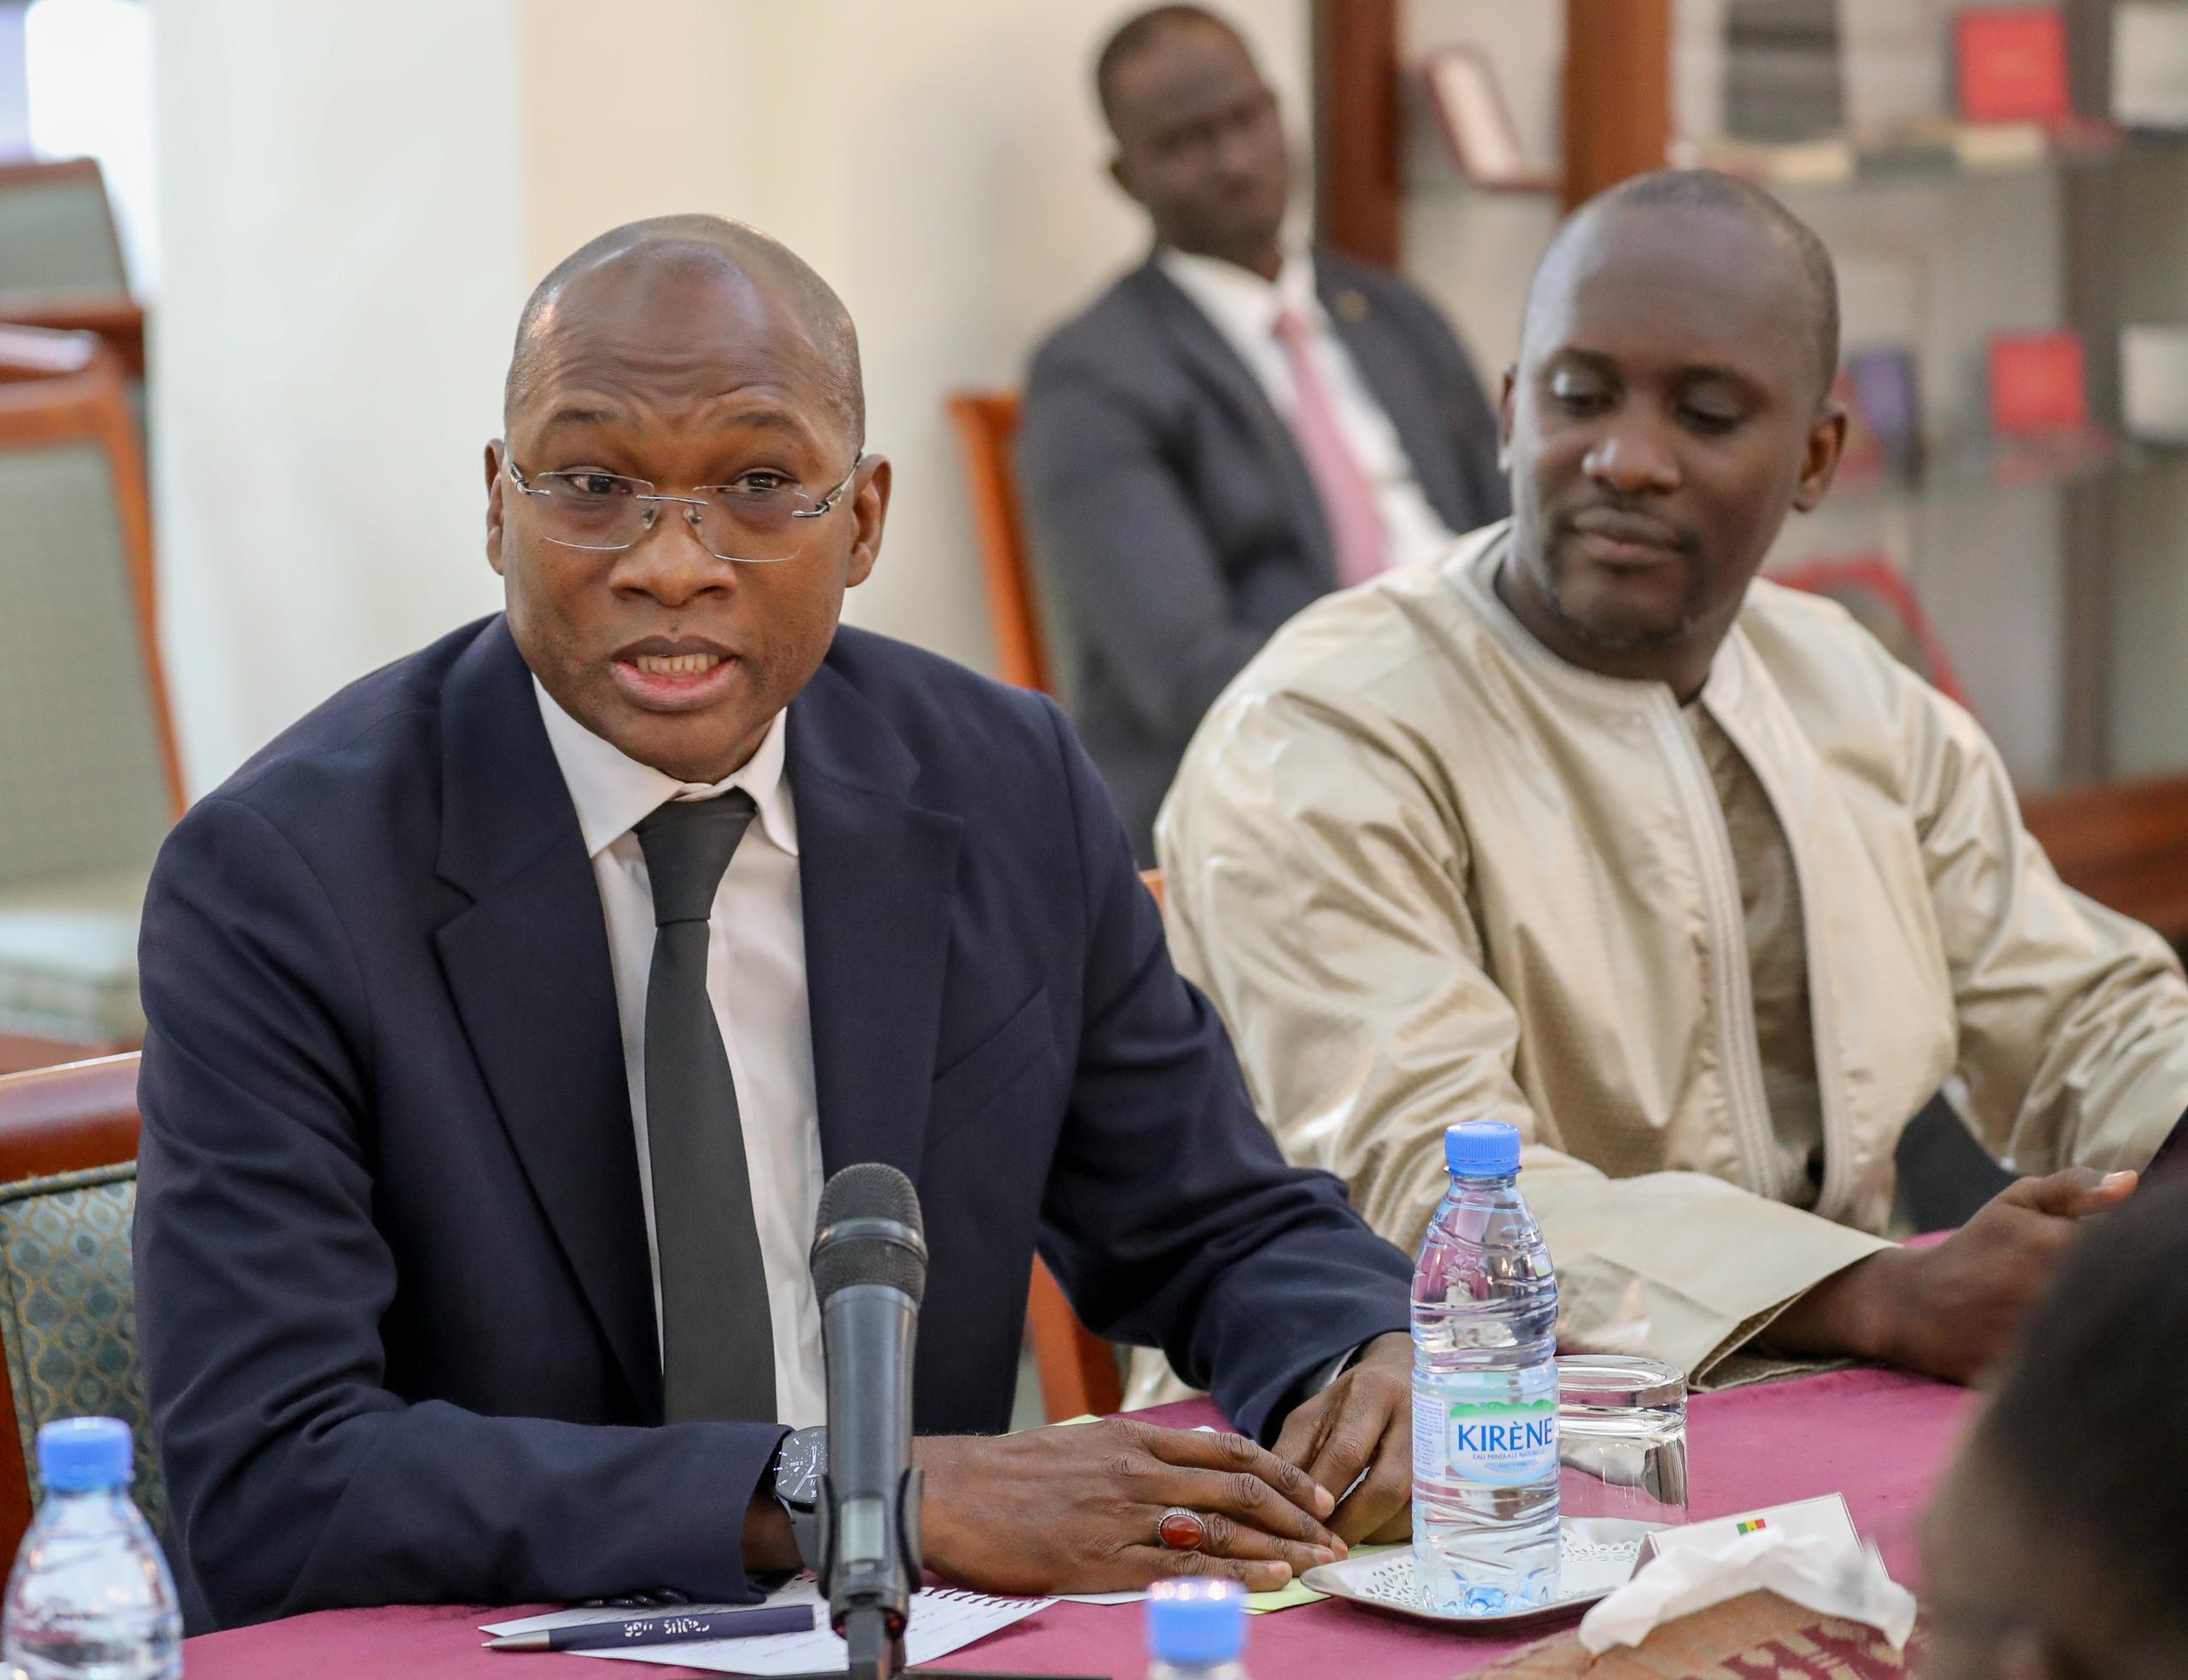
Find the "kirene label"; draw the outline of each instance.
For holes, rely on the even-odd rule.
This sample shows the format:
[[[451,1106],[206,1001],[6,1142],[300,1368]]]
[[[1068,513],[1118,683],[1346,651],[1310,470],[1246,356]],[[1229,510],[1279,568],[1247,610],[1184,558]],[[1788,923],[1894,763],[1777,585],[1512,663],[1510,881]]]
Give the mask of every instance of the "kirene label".
[[[1494,1487],[1526,1485],[1554,1477],[1558,1471],[1558,1430],[1556,1366],[1547,1361],[1524,1372],[1415,1373],[1414,1407],[1415,1474],[1417,1480]]]

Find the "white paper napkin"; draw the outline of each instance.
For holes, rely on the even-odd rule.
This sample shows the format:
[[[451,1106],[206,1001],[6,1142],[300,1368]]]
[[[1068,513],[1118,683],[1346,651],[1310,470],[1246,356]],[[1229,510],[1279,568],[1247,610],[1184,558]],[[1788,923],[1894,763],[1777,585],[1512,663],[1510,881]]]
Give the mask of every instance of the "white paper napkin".
[[[1843,1540],[1809,1535],[1762,1534],[1674,1551],[1648,1564],[1633,1579],[1590,1609],[1579,1627],[1579,1642],[1594,1656],[1617,1646],[1638,1647],[1656,1627],[1754,1591],[1768,1590],[1809,1609],[1876,1628],[1898,1649],[1904,1648],[1914,1624],[1917,1605],[1912,1595],[1892,1581],[1875,1551]]]

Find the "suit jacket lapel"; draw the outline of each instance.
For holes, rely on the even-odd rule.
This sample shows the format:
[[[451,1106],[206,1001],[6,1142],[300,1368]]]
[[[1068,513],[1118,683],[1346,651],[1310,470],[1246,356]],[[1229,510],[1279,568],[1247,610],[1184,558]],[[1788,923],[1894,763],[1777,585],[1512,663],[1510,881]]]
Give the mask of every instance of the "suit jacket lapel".
[[[1335,332],[1352,357],[1369,390],[1390,417],[1427,500],[1455,531],[1471,524],[1462,467],[1451,447],[1449,422],[1423,376],[1421,360],[1365,290],[1352,284],[1343,266],[1319,250],[1315,255],[1317,291]]]
[[[885,1161],[916,1178],[923,1146],[945,982],[962,819],[916,803],[917,761],[885,718],[840,673],[833,655],[790,708],[785,765],[797,813],[810,1016],[819,1120],[826,1172],[862,1161]]]
[[[1223,403],[1232,410],[1256,435],[1270,464],[1277,489],[1291,507],[1304,555],[1333,587],[1337,579],[1334,541],[1320,498],[1287,423],[1271,405],[1259,381],[1197,305],[1151,260],[1129,277],[1152,316]]]
[[[570,798],[540,720],[529,673],[503,620],[496,620],[451,672],[444,698],[444,805],[438,873],[474,901],[436,934],[443,970],[503,1126],[645,1419],[661,1416],[662,1389],[647,1242],[604,915]]]

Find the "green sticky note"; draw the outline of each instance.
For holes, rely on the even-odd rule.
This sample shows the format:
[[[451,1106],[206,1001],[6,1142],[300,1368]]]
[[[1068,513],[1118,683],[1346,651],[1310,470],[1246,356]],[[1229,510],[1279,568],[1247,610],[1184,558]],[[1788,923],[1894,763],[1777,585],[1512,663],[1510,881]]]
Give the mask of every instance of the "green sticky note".
[[[1305,1585],[1300,1578],[1295,1577],[1285,1587],[1278,1591],[1249,1595],[1246,1607],[1250,1614],[1270,1613],[1318,1601],[1328,1595]],[[1408,1542],[1397,1542],[1389,1544],[1357,1546],[1351,1548],[1350,1556],[1356,1558],[1376,1555],[1399,1549]]]

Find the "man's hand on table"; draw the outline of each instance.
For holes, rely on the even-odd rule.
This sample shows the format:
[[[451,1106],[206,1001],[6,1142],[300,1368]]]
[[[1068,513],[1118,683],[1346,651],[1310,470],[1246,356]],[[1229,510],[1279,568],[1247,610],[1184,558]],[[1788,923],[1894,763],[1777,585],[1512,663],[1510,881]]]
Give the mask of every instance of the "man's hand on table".
[[[1403,1541],[1409,1536],[1411,1483],[1411,1378],[1413,1352],[1410,1335],[1397,1331],[1378,1338],[1329,1387],[1297,1407],[1287,1419],[1274,1449],[1278,1457],[1306,1471],[1316,1483],[1340,1500],[1329,1525],[1347,1543]]]
[[[926,1565],[947,1580],[975,1589],[1012,1594],[1091,1593],[1138,1589],[1166,1575],[1222,1575],[1257,1591],[1278,1589],[1305,1569],[1347,1555],[1344,1542],[1324,1525],[1337,1505],[1332,1495],[1295,1465],[1237,1435],[1163,1429],[1121,1419],[991,1437],[938,1436],[916,1440],[913,1455],[923,1471],[922,1537]],[[1156,1536],[1161,1515],[1173,1506],[1200,1514],[1208,1536],[1197,1553],[1166,1549]]]
[[[2016,1182],[1985,1206],[1961,1231],[1934,1248],[1889,1250],[1870,1256],[1816,1285],[1779,1317],[1765,1338],[1772,1349],[1791,1354],[1847,1354],[1955,1383],[1973,1383],[2007,1348],[2025,1313],[2040,1296],[2081,1220],[2120,1205],[2134,1190],[2138,1175],[2078,1168]]]

